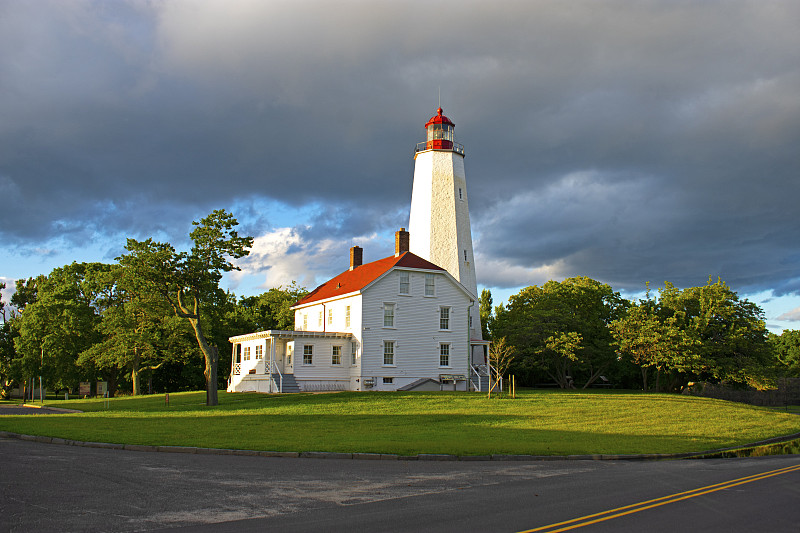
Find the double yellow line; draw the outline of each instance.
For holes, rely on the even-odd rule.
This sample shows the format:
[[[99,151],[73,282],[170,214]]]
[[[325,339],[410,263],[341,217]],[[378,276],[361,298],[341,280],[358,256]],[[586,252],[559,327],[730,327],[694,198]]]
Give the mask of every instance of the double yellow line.
[[[800,464],[736,479],[725,482],[638,503],[562,522],[523,531],[518,533],[526,533],[543,532],[554,533],[566,531],[609,520],[664,505],[726,489],[752,482],[792,472],[800,471]]]

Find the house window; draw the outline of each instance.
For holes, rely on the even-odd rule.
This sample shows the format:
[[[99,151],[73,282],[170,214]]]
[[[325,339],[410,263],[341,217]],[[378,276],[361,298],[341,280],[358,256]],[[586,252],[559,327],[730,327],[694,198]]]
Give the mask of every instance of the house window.
[[[383,365],[394,365],[395,343],[394,341],[384,341],[384,358]]]
[[[346,306],[345,319],[345,327],[350,329],[351,325],[351,308],[350,306]]]
[[[324,320],[324,316],[323,311],[320,311],[318,314],[318,327],[321,328],[323,327]]]
[[[328,325],[332,325],[333,321],[333,309],[328,308]]]
[[[303,365],[313,365],[313,345],[304,345],[303,356]]]
[[[450,330],[449,324],[450,320],[450,307],[440,307],[440,326],[439,324],[441,330]]]
[[[393,377],[383,377],[382,382],[383,380],[383,384],[393,384]]]
[[[440,344],[440,360],[439,365],[443,367],[449,367],[450,348],[450,344]]]
[[[351,364],[356,366],[357,362],[357,346],[355,342],[354,341],[351,345]]]
[[[342,346],[332,346],[332,352],[331,365],[342,365],[341,355],[342,357]]]
[[[425,290],[424,292],[425,296],[435,296],[435,279],[433,274],[425,274]]]
[[[395,327],[395,305],[391,303],[384,303],[384,327]]]
[[[286,362],[287,366],[291,366],[292,364],[292,354],[293,350],[291,345],[287,345],[286,358]]]
[[[249,346],[245,347],[244,348],[244,355],[243,359],[246,361],[249,361],[251,357],[251,351]]]
[[[406,295],[410,294],[410,273],[406,271],[400,271],[400,277],[399,294]]]
[[[263,358],[263,347],[262,345],[258,345],[256,346],[255,347],[255,359],[259,360]]]
[[[308,328],[308,318],[307,314],[303,314],[303,329],[305,332]]]

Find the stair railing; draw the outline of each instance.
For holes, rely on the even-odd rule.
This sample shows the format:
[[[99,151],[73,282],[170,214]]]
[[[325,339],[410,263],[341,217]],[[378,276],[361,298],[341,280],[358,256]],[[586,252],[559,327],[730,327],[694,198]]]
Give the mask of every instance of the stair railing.
[[[485,364],[474,365],[470,364],[471,371],[470,376],[470,380],[471,382],[478,392],[482,392],[481,376],[490,376]],[[472,380],[473,376],[477,377],[477,383]]]
[[[265,360],[265,367],[271,366],[273,371],[269,372],[270,374],[270,379],[274,381],[273,374],[278,374],[279,378],[278,387],[281,394],[283,391],[283,375],[279,369],[275,361],[271,361],[267,364]]]

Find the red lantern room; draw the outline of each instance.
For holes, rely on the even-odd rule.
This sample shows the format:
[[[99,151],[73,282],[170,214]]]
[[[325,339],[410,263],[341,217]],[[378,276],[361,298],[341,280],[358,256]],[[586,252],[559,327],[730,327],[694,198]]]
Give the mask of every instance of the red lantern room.
[[[426,143],[419,143],[416,152],[427,150],[440,150],[453,151],[462,155],[464,154],[463,146],[455,141],[454,129],[455,125],[447,116],[443,115],[443,109],[439,107],[436,115],[429,119],[425,126],[427,133]]]

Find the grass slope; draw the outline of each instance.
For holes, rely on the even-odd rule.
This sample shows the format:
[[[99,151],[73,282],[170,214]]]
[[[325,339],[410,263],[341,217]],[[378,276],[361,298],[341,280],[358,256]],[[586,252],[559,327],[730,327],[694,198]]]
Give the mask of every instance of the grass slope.
[[[398,454],[443,453],[462,455],[509,454],[549,455],[667,453],[702,451],[744,444],[778,436],[800,432],[800,416],[731,402],[675,395],[611,391],[537,391],[523,391],[517,398],[487,399],[484,393],[358,393],[267,395],[220,392],[220,406],[205,407],[205,392],[170,393],[170,405],[166,407],[163,395],[111,399],[106,408],[103,400],[51,401],[45,405],[83,410],[84,414],[9,416],[0,417],[0,430],[78,440],[133,444],[171,445],[260,450],[394,453]]]

